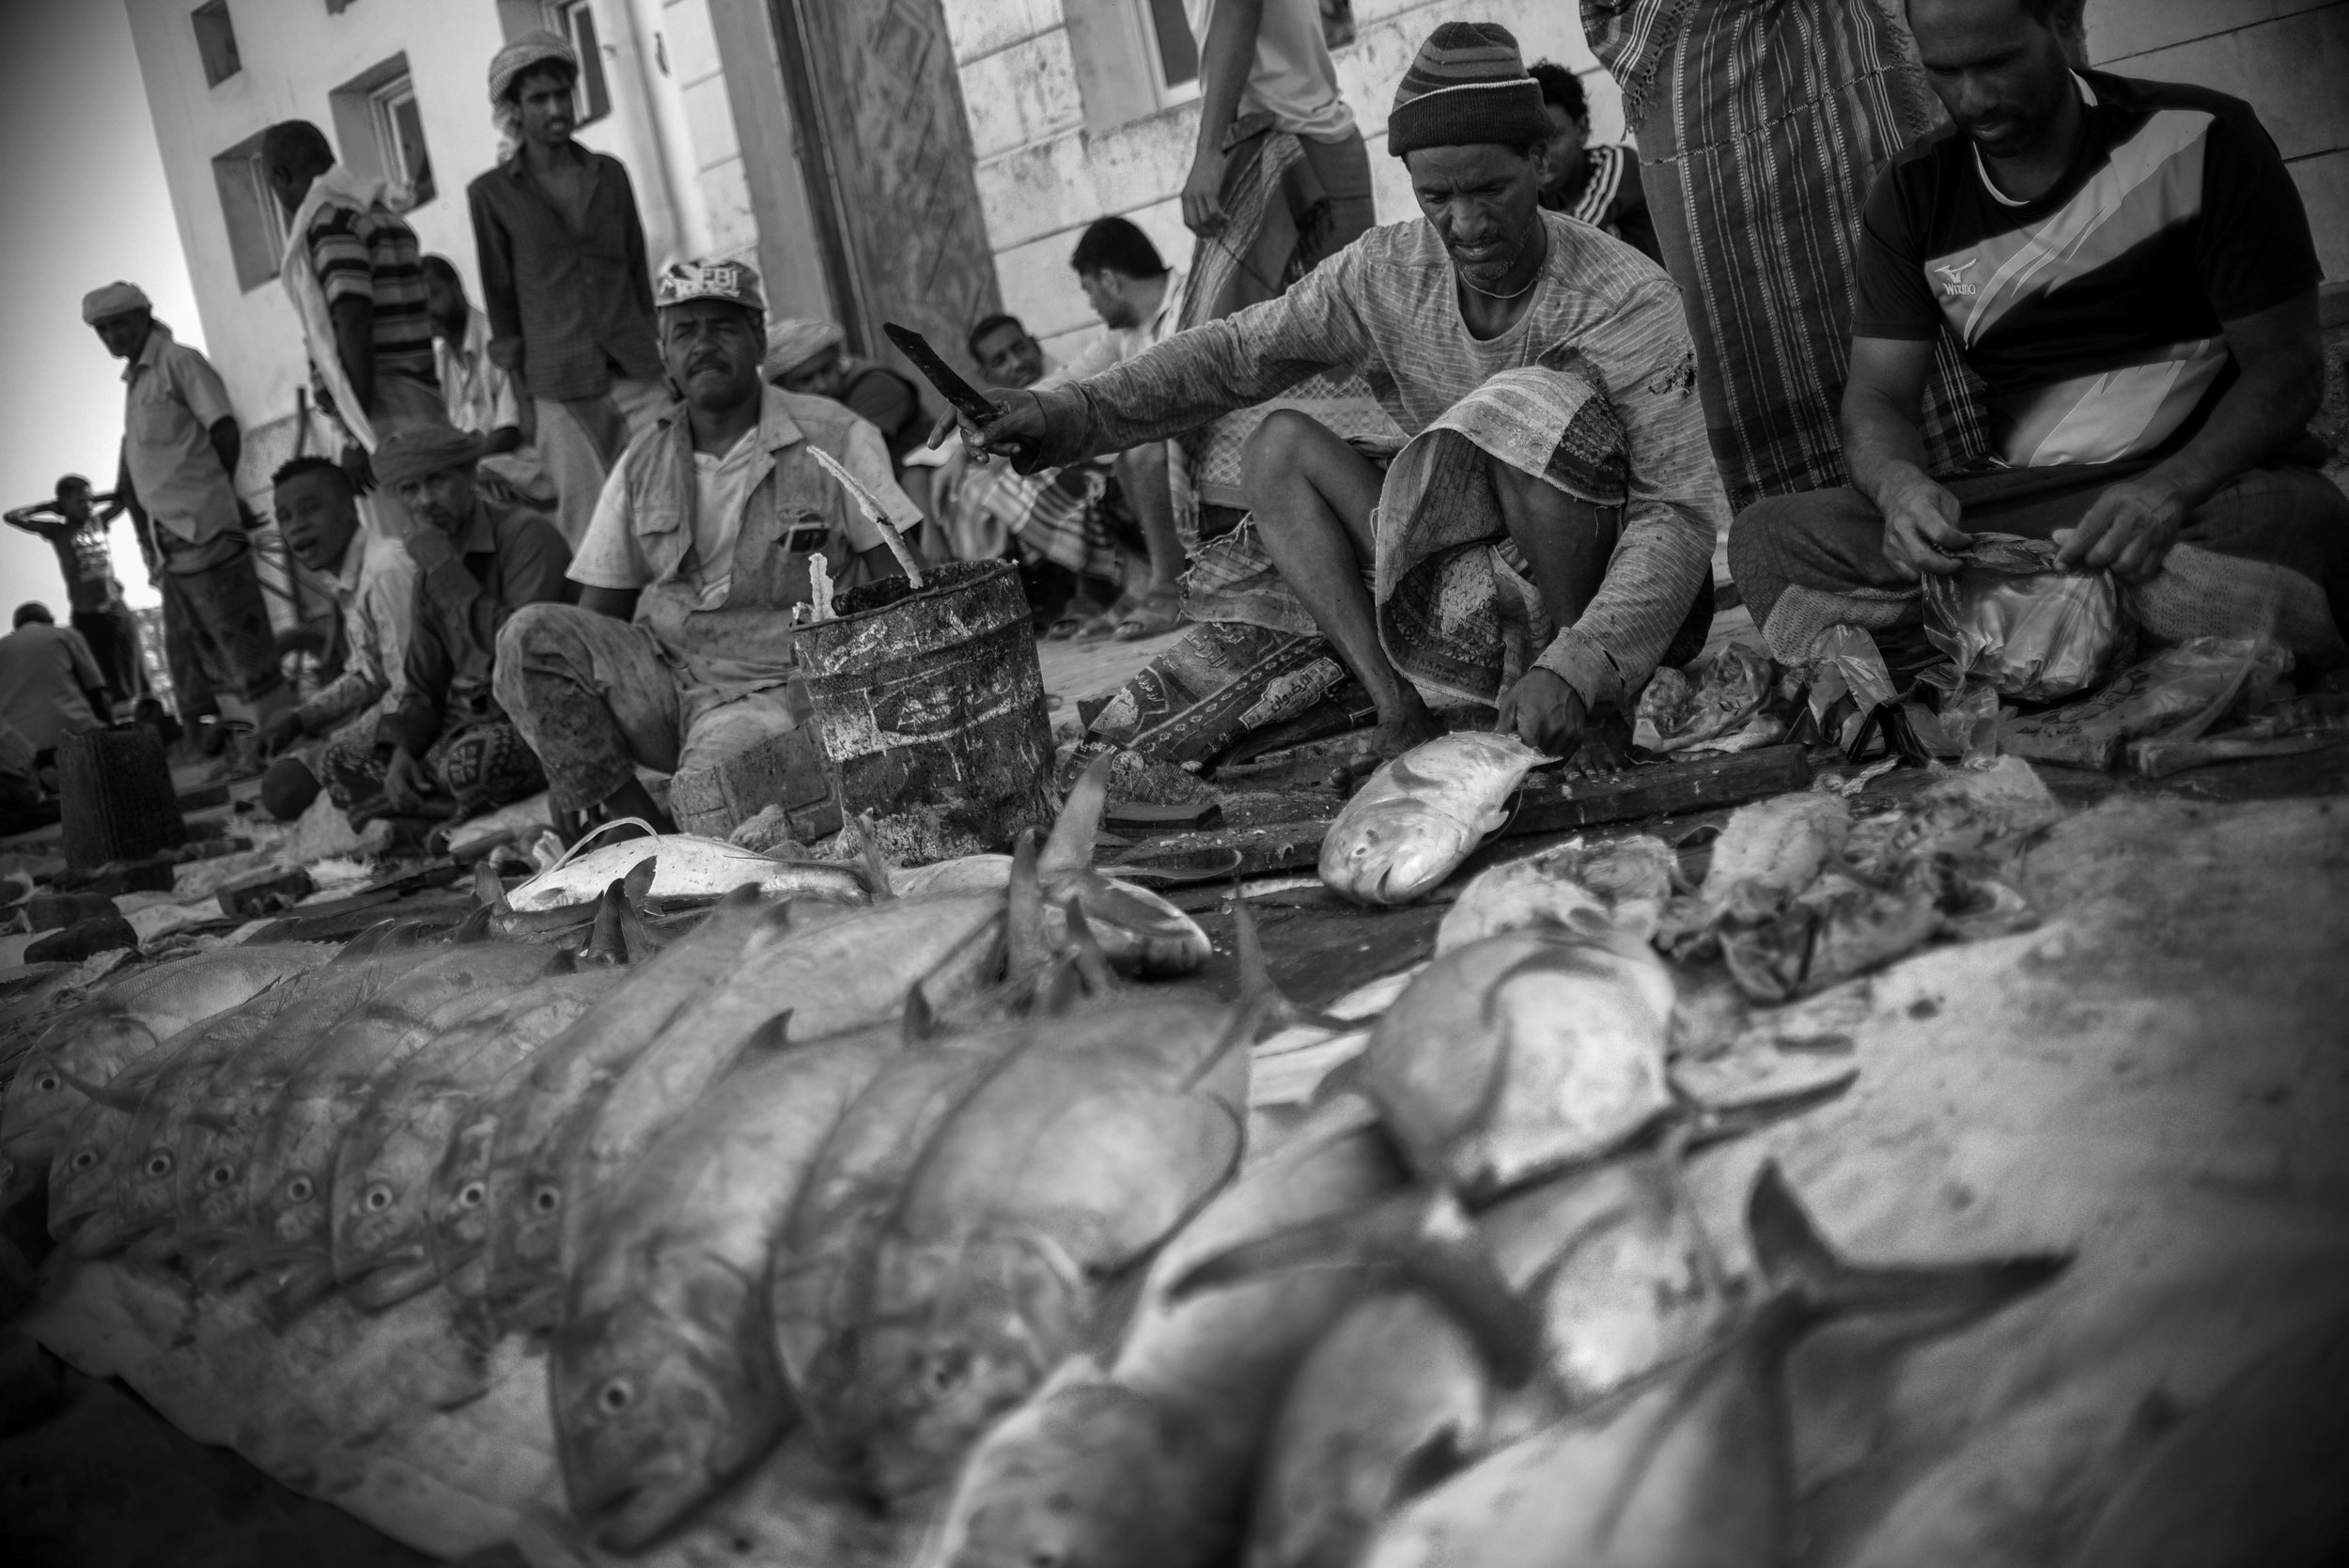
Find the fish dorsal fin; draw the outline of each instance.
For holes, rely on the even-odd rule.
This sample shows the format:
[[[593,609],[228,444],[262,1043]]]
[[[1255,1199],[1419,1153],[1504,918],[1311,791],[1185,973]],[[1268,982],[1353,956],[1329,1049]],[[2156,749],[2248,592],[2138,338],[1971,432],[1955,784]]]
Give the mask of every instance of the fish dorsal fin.
[[[1063,906],[1066,924],[1066,945],[1071,953],[1076,973],[1082,980],[1086,992],[1095,996],[1106,995],[1115,987],[1115,978],[1105,953],[1091,930],[1090,922],[1078,900],[1071,898]]]
[[[1107,753],[1089,765],[1070,791],[1055,819],[1041,856],[1039,873],[1047,881],[1088,869],[1093,864],[1094,844],[1106,810],[1106,796],[1112,769],[1112,755]]]
[[[1077,966],[1073,953],[1057,953],[1048,962],[1038,986],[1037,1010],[1045,1017],[1059,1018],[1069,1013],[1085,991],[1084,981]]]
[[[937,1020],[918,980],[908,991],[901,1020],[901,1044],[910,1048],[927,1044],[937,1032]]]
[[[329,962],[334,965],[354,962],[371,955],[381,948],[386,936],[398,924],[397,920],[387,919],[369,925],[345,942]]]
[[[635,862],[621,879],[613,885],[620,891],[621,896],[630,905],[641,906],[650,895],[658,869],[659,856],[657,852]]]
[[[473,896],[477,906],[494,910],[502,910],[506,908],[506,901],[503,883],[490,859],[485,858],[475,863],[473,875]]]
[[[491,923],[497,911],[490,905],[476,905],[452,930],[449,939],[452,944],[459,945],[482,942],[491,939]]]
[[[876,827],[871,813],[865,813],[858,818],[858,838],[860,861],[870,897],[877,903],[895,898],[888,864],[880,853]]]
[[[1752,1250],[1766,1281],[1777,1293],[1799,1295],[1811,1308],[1811,1321],[1870,1313],[1922,1313],[1953,1326],[1985,1314],[2045,1286],[2068,1267],[2072,1253],[2020,1254],[1918,1266],[1871,1266],[1849,1263],[1831,1246],[1786,1181],[1775,1159],[1759,1171],[1748,1202],[1747,1221]]]
[[[1036,835],[1032,829],[1022,831],[1015,844],[1006,898],[1006,968],[1013,976],[1030,975],[1040,970],[1048,955]]]
[[[599,898],[588,938],[581,955],[589,962],[603,964],[623,964],[628,960],[622,919],[630,905],[626,888],[627,878],[616,878],[610,882]]]
[[[741,1056],[746,1057],[755,1052],[786,1048],[792,1044],[789,1033],[789,1027],[793,1015],[791,1010],[786,1009],[772,1016],[752,1032],[747,1039]]]
[[[142,1108],[140,1096],[132,1092],[91,1081],[62,1067],[55,1067],[55,1071],[61,1081],[95,1103],[121,1111],[135,1113]]]

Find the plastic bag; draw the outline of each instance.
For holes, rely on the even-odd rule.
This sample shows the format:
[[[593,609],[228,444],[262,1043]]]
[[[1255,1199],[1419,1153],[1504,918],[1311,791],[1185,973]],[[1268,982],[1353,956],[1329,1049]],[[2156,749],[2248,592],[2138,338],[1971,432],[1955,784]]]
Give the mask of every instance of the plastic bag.
[[[2108,572],[2072,573],[2055,567],[2056,544],[2008,535],[1974,536],[1960,571],[1951,576],[1925,575],[1922,586],[1926,608],[1925,633],[1932,643],[1953,660],[1962,681],[1983,681],[2001,694],[2028,701],[2052,701],[2085,690],[2101,680],[2123,651],[2126,631],[2114,582]]]
[[[2094,696],[2046,713],[2004,722],[2000,739],[2007,751],[2041,760],[2110,768],[2127,741],[2169,730],[2175,738],[2193,738],[2228,712],[2251,710],[2263,706],[2294,661],[2289,651],[2265,639],[2202,637],[2163,651],[2129,670]]]
[[[1808,662],[1810,712],[1822,736],[1847,752],[1870,715],[1878,706],[1894,699],[1895,688],[1875,639],[1863,629],[1841,624],[1820,632],[1811,646]],[[1839,718],[1835,709],[1847,698],[1851,708]]]
[[[1744,730],[1760,711],[1772,691],[1774,669],[1767,655],[1743,644],[1730,644],[1709,661],[1680,671],[1659,667],[1636,704],[1634,744],[1647,753],[1661,754],[1715,745]]]

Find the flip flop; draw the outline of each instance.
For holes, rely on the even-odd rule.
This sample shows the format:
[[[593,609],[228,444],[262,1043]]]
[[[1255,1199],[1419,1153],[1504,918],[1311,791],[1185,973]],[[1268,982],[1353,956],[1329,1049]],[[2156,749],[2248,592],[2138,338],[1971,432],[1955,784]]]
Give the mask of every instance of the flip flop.
[[[1179,593],[1170,590],[1159,590],[1144,595],[1118,621],[1113,633],[1117,641],[1129,642],[1163,634],[1186,624]]]

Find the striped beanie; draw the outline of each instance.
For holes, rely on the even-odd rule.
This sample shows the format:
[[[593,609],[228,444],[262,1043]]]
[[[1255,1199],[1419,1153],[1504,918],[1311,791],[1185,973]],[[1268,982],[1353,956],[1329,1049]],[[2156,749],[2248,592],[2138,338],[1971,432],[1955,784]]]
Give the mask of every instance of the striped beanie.
[[[1389,151],[1398,157],[1427,147],[1484,144],[1521,147],[1546,140],[1552,132],[1538,83],[1526,72],[1517,39],[1499,23],[1453,22],[1440,24],[1425,41],[1397,88],[1388,126]]]

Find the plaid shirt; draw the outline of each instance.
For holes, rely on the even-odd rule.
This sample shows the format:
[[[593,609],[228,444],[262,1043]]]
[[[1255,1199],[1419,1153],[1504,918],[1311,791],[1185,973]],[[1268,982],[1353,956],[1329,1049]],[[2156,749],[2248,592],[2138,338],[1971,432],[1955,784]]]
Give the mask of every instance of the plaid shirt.
[[[594,177],[584,234],[577,233],[528,173],[520,153],[472,181],[468,194],[493,347],[510,363],[525,392],[534,398],[564,400],[599,396],[609,390],[614,365],[626,378],[658,382],[662,374],[655,332],[651,282],[645,238],[628,173],[618,159],[583,150]]]

